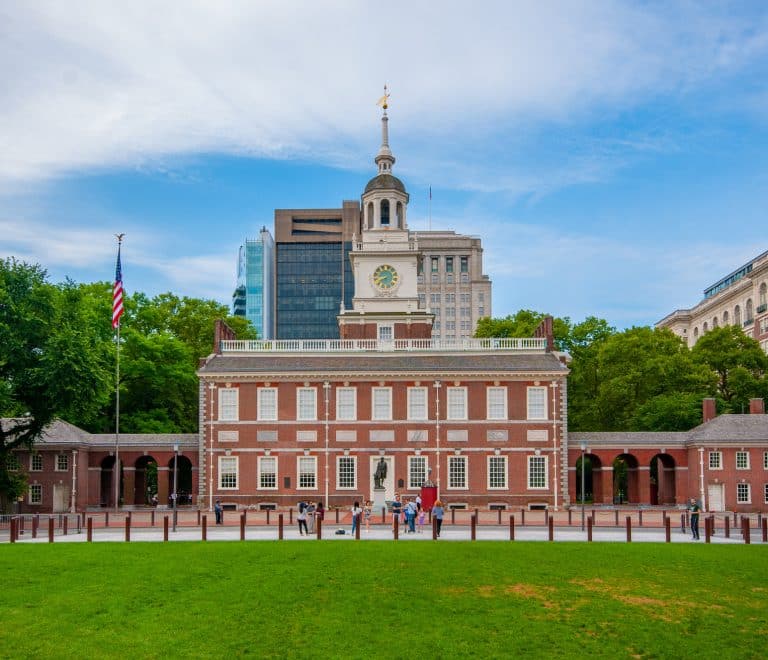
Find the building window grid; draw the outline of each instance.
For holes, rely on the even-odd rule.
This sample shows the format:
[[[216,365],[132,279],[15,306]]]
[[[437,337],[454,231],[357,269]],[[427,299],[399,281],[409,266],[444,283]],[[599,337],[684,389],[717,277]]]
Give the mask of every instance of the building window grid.
[[[547,388],[538,386],[527,387],[527,419],[532,420],[547,419]]]
[[[448,489],[467,489],[467,457],[463,456],[449,456],[448,467]]]
[[[447,420],[467,420],[467,387],[447,387]]]
[[[339,387],[336,391],[336,401],[337,405],[336,412],[336,419],[343,421],[353,421],[357,419],[356,408],[356,397],[357,389],[353,387]]]
[[[428,419],[427,404],[427,387],[407,387],[408,409],[408,420],[424,420]]]
[[[487,419],[492,420],[507,420],[507,387],[487,387]]]
[[[32,484],[29,488],[29,504],[34,505],[38,505],[42,504],[42,484]]]
[[[764,484],[764,503],[767,504],[768,504],[768,484]]]
[[[417,489],[422,487],[427,477],[427,458],[424,456],[410,456],[408,463],[408,489]]]
[[[310,387],[302,387],[297,389],[297,421],[316,421],[317,417],[317,413],[316,388]]]
[[[768,451],[764,452],[763,453],[763,469],[768,470]]]
[[[239,390],[236,388],[223,388],[219,390],[219,421],[238,421],[238,398]]]
[[[260,421],[275,421],[278,419],[277,388],[266,387],[258,388],[257,401],[258,408],[257,411],[257,419]]]
[[[750,484],[746,483],[737,483],[737,503],[742,504],[751,504],[751,499]]]
[[[507,489],[507,456],[488,456],[488,489]]]
[[[317,488],[317,457],[298,457],[298,476],[297,481],[298,485],[298,489],[307,490],[313,490]]]
[[[350,456],[339,456],[337,459],[337,482],[336,487],[341,490],[348,489],[357,489],[357,461],[356,457]]]
[[[58,454],[56,457],[56,466],[55,470],[61,472],[68,471],[69,467],[69,456],[66,454]]]
[[[30,455],[30,471],[43,471],[43,455],[38,453],[34,453]]]
[[[372,419],[378,421],[392,420],[392,387],[374,387],[372,393]]]
[[[258,471],[259,489],[270,490],[277,490],[277,457],[258,457]]]
[[[7,461],[6,465],[8,471],[19,471],[20,467],[19,461],[17,455],[14,453],[9,453],[7,456]]]
[[[528,489],[547,489],[547,456],[528,456]]]
[[[750,466],[749,456],[749,452],[745,451],[736,451],[736,470],[748,470]]]
[[[219,489],[224,490],[238,490],[238,457],[219,457]]]
[[[709,451],[709,470],[722,470],[722,452],[718,451]]]

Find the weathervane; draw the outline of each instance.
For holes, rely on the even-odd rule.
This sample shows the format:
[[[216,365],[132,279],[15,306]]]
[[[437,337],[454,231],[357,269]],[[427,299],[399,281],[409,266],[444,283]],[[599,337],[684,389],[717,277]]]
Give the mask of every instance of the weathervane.
[[[377,105],[382,106],[383,110],[384,110],[385,114],[388,107],[388,99],[390,95],[388,92],[388,88],[386,84],[384,86],[384,95],[378,100]]]
[[[121,243],[123,238],[125,235],[125,233],[124,233],[115,234],[115,235],[118,241],[118,243]]]

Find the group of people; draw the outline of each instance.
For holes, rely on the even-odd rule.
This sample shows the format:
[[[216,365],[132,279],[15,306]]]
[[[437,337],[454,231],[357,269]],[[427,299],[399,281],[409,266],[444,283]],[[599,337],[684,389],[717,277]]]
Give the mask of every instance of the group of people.
[[[366,532],[370,532],[370,523],[372,515],[373,505],[370,500],[366,500],[361,508],[359,500],[354,502],[351,510],[352,516],[352,528],[351,533],[354,535],[358,526],[364,523]]]
[[[324,519],[325,508],[322,500],[315,505],[311,502],[299,502],[297,520],[300,535],[307,535],[315,533],[315,521]]]

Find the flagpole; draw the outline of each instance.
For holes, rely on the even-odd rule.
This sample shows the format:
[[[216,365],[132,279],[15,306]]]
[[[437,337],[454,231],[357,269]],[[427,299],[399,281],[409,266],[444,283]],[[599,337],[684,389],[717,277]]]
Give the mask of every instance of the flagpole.
[[[120,380],[120,336],[121,318],[123,311],[123,298],[121,256],[121,245],[125,233],[115,234],[118,241],[118,250],[115,279],[113,290],[112,321],[113,327],[116,331],[116,360],[115,383],[116,400],[115,407],[115,453],[114,476],[114,498],[115,512],[119,512],[119,501],[121,474],[119,452],[120,398],[119,394]]]

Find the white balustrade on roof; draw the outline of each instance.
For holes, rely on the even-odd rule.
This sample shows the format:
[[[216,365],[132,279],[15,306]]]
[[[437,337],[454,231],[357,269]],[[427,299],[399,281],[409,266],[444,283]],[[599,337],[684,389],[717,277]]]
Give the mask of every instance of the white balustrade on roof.
[[[546,338],[468,338],[466,339],[402,339],[388,340],[366,339],[303,339],[281,340],[222,340],[220,347],[221,353],[342,353],[365,352],[486,352],[546,352]]]

